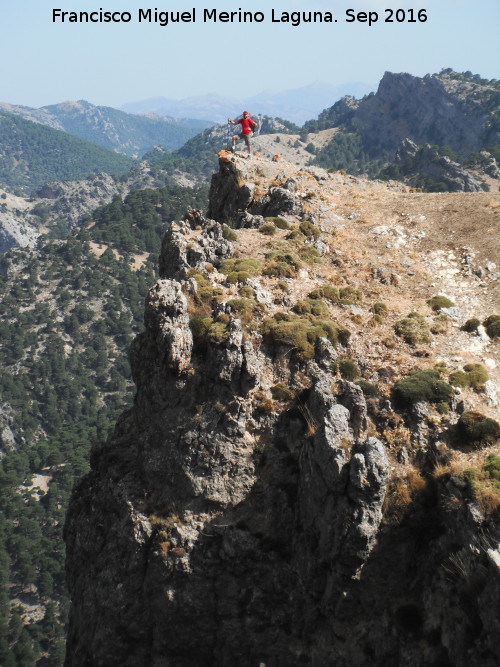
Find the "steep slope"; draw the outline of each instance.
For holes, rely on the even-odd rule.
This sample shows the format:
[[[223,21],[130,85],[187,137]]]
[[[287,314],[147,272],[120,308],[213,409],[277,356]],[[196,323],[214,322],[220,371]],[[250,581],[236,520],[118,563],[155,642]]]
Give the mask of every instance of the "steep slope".
[[[123,174],[131,168],[133,161],[129,158],[60,131],[24,119],[16,115],[0,111],[0,184],[28,192],[39,187],[48,181],[59,180],[76,180],[97,172],[106,172],[112,174]]]
[[[0,254],[14,247],[34,247],[40,235],[46,235],[52,238],[64,238],[87,216],[100,206],[108,204],[116,197],[126,197],[129,193],[146,188],[160,188],[165,186],[196,187],[194,176],[179,169],[175,162],[170,162],[164,166],[146,161],[141,161],[120,178],[104,173],[92,174],[82,180],[62,181],[49,181],[29,196],[20,196],[0,187]],[[164,149],[157,149],[157,153],[164,155]]]
[[[34,665],[38,660],[57,667],[63,664],[65,627],[68,607],[64,575],[64,547],[62,529],[69,496],[74,483],[88,470],[89,442],[106,438],[117,417],[132,401],[130,368],[126,356],[131,339],[142,329],[143,305],[148,286],[156,279],[154,265],[160,249],[161,237],[171,220],[182,214],[189,202],[200,205],[206,201],[207,188],[185,189],[172,185],[154,190],[138,190],[99,209],[65,240],[40,238],[36,248],[11,249],[0,260],[0,548],[0,665]]]
[[[187,665],[399,665],[444,664],[491,667],[498,661],[498,621],[492,611],[500,602],[499,523],[500,490],[495,483],[500,426],[492,418],[498,406],[499,355],[491,307],[499,288],[492,247],[483,238],[498,222],[498,195],[418,195],[398,184],[385,185],[257,157],[248,160],[221,151],[219,172],[212,180],[208,218],[192,210],[165,235],[159,261],[160,279],[147,293],[144,332],[136,338],[129,353],[137,392],[133,408],[121,417],[110,440],[93,446],[91,471],[75,489],[66,522],[67,576],[72,602],[66,664],[125,665],[152,664]],[[466,252],[455,234],[469,224],[467,213],[475,211],[482,229],[471,226]],[[478,324],[461,328],[474,315]]]
[[[186,119],[176,119],[152,114],[148,115],[132,115],[111,107],[95,106],[83,100],[75,102],[66,102],[35,109],[0,102],[0,109],[27,119],[65,132],[108,149],[134,157],[139,157],[158,144],[172,150],[179,148],[190,138],[208,126],[209,122]]]

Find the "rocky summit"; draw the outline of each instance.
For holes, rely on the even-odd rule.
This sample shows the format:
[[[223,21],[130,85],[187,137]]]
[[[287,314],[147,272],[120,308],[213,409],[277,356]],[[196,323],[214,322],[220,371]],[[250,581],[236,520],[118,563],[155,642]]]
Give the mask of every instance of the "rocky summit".
[[[159,279],[146,296],[144,330],[131,345],[130,360],[137,391],[133,407],[121,416],[109,441],[93,445],[91,471],[75,488],[66,520],[67,580],[72,601],[66,665],[186,667],[413,666],[493,667],[499,663],[500,559],[498,421],[500,358],[498,347],[498,238],[499,196],[489,193],[423,194],[395,182],[383,183],[265,158],[220,152],[218,173],[213,176],[207,213],[193,209],[166,231],[159,262]]]

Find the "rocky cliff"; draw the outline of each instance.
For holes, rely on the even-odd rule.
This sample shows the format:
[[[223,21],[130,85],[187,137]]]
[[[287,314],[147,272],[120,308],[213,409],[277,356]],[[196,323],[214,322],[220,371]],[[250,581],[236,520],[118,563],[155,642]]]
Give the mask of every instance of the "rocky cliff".
[[[493,338],[460,330],[460,324],[474,313],[485,318],[498,280],[491,257],[488,276],[480,277],[470,269],[485,256],[469,249],[468,262],[454,273],[449,254],[443,257],[446,212],[440,213],[439,248],[434,247],[432,212],[446,201],[412,193],[399,184],[384,185],[256,157],[249,160],[223,152],[212,183],[208,213],[190,211],[166,233],[159,262],[160,280],[150,289],[145,306],[145,330],[133,342],[130,358],[137,393],[133,407],[121,417],[110,440],[93,446],[91,471],[75,489],[66,521],[67,577],[72,602],[66,665],[248,666],[289,667],[296,665],[445,665],[493,667],[500,658],[497,614],[500,598],[497,506],[483,504],[451,462],[470,455],[456,432],[460,412],[471,407],[492,415],[498,404],[498,353]],[[490,360],[489,394],[467,390],[446,393],[440,413],[431,400],[395,408],[394,381],[436,361],[451,371],[470,357]],[[397,336],[393,324],[401,314],[419,307],[425,323],[437,318],[421,298],[433,292],[430,262],[440,262],[441,285],[455,285],[456,307],[448,307],[449,337],[433,334],[410,344]],[[495,213],[486,193],[462,195],[463,208]],[[495,435],[474,448],[474,465],[495,452]],[[383,293],[390,308],[373,307]]]
[[[357,130],[383,148],[394,150],[402,140],[408,138],[420,145],[428,143],[449,146],[458,153],[465,155],[489,145],[497,144],[499,139],[498,128],[494,119],[495,113],[498,109],[498,86],[466,79],[460,80],[453,78],[454,72],[421,78],[404,73],[385,72],[375,95],[367,97],[359,106],[354,116],[353,123]]]

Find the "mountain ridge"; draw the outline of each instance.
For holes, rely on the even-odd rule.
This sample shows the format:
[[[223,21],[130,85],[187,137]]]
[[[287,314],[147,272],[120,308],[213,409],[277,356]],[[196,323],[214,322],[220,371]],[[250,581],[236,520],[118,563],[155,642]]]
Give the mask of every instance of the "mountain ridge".
[[[171,150],[178,148],[198,131],[204,129],[209,123],[192,119],[176,119],[157,115],[153,117],[128,114],[123,111],[111,107],[97,106],[83,100],[71,101],[50,105],[37,109],[4,103],[0,103],[0,108],[31,121],[40,123],[88,141],[105,148],[125,154],[131,157],[137,157],[160,144]]]
[[[298,124],[303,123],[320,112],[322,108],[349,93],[361,96],[372,90],[372,85],[354,82],[334,86],[316,82],[297,89],[280,92],[266,91],[243,98],[236,98],[210,94],[188,97],[180,100],[158,97],[136,102],[127,103],[121,106],[123,110],[133,112],[154,110],[158,113],[176,116],[187,116],[197,118],[204,118],[208,116],[215,122],[224,122],[228,115],[239,115],[243,109],[249,108],[253,112],[257,109],[259,113],[273,117],[281,117]]]
[[[485,193],[437,195],[417,193],[403,185],[377,183],[319,169],[220,151],[218,172],[212,179],[208,212],[191,210],[166,231],[159,260],[159,280],[150,288],[145,305],[145,331],[131,344],[130,359],[137,392],[133,408],[121,416],[110,439],[93,447],[91,471],[74,490],[65,529],[68,581],[72,602],[66,661],[69,666],[90,662],[114,665],[166,662],[179,666],[372,664],[442,662],[459,666],[493,666],[500,656],[494,636],[498,623],[491,611],[500,599],[498,489],[490,505],[482,504],[480,486],[472,497],[463,469],[471,465],[485,479],[484,466],[495,465],[500,426],[492,417],[490,437],[469,448],[467,419],[489,419],[499,402],[499,350],[492,337],[462,326],[476,312],[479,328],[498,289],[499,273],[480,278],[461,257],[453,221],[474,211],[490,225],[498,224],[498,196]],[[485,389],[456,391],[457,371],[466,375],[480,358],[488,367]],[[472,572],[484,567],[473,593],[462,576],[446,576],[458,556]],[[476,634],[462,631],[471,621],[482,629]],[[455,603],[468,589],[468,609]],[[485,530],[492,540],[481,544]]]

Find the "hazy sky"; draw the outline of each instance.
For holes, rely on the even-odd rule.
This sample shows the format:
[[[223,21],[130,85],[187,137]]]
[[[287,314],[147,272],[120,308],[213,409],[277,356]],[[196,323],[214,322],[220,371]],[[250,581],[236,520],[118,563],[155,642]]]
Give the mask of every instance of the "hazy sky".
[[[191,0],[148,3],[144,0],[86,0],[0,0],[0,101],[36,107],[68,100],[85,99],[95,104],[118,106],[126,102],[158,96],[178,98],[209,93],[238,97],[256,94],[265,89],[277,91],[300,87],[316,81],[334,84],[356,81],[377,84],[385,71],[406,72],[420,76],[448,67],[461,71],[469,70],[487,78],[500,78],[500,2],[496,0],[426,0],[399,2],[372,0],[297,0],[266,2],[255,0],[247,4],[230,0],[218,2]],[[97,11],[131,12],[131,23],[52,23],[52,10],[73,11]],[[277,16],[283,11],[331,11],[338,23],[292,25],[271,22],[273,7]],[[163,27],[156,23],[138,22],[138,10],[191,11],[196,6],[196,23],[173,24]],[[203,10],[234,11],[239,9],[265,13],[263,23],[203,23]],[[388,8],[406,10],[405,17],[417,16],[419,9],[426,9],[427,22],[386,22]],[[365,22],[345,22],[347,9],[378,12],[378,21],[370,26]]]

